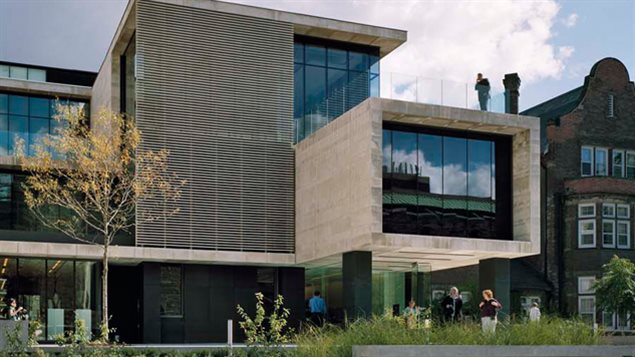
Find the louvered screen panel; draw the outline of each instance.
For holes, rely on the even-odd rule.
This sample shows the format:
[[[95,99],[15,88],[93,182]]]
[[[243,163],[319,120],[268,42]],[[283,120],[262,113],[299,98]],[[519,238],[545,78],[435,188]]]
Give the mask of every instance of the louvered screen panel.
[[[139,225],[137,229],[137,246],[290,253],[294,251],[294,162],[292,145],[293,71],[293,30],[291,24],[143,0],[137,3],[137,122],[143,134],[143,149],[156,150],[167,147],[170,151],[170,169],[188,181],[178,205],[180,212],[165,221]],[[141,202],[138,210],[150,209],[152,202]]]

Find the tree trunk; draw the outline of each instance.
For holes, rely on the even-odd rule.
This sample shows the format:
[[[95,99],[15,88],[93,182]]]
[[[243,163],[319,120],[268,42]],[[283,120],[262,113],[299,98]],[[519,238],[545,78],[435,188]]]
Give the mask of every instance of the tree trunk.
[[[109,268],[108,264],[109,254],[109,245],[105,240],[103,248],[104,248],[102,264],[102,320],[100,328],[101,338],[104,342],[107,342],[109,337],[109,324],[108,301],[108,272]]]

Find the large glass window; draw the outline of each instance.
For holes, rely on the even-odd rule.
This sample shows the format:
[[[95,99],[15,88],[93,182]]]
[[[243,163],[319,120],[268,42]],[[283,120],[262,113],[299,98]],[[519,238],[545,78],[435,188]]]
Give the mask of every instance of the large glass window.
[[[508,198],[496,202],[496,152],[510,143],[501,138],[475,137],[461,137],[453,132],[436,134],[435,129],[423,128],[412,129],[399,127],[394,129],[383,129],[383,206],[384,232],[393,233],[452,236],[465,237],[509,239],[510,217],[501,214],[497,215],[497,204],[502,204],[510,198],[511,186],[500,189]],[[501,231],[497,234],[497,228],[501,226]],[[497,141],[501,141],[501,145],[497,145]]]
[[[43,326],[43,332],[38,338],[42,340],[52,340],[57,336],[66,332],[72,331],[75,319],[83,319],[86,324],[87,332],[95,331],[97,311],[95,296],[97,292],[94,288],[99,279],[98,272],[98,264],[94,262],[57,259],[48,259],[0,257],[0,298],[4,301],[9,298],[15,298],[19,305],[26,309],[29,319],[41,322]]]
[[[379,62],[378,49],[374,47],[354,46],[343,43],[298,36],[294,45],[294,110],[295,138],[296,142],[301,140],[372,95],[379,96]]]
[[[16,153],[16,144],[17,140],[21,140],[24,144],[24,150],[27,155],[33,155],[37,146],[41,145],[45,135],[54,134],[61,123],[53,119],[57,113],[55,107],[58,102],[54,99],[41,97],[16,95],[4,93],[0,93],[0,156],[13,155]],[[64,105],[83,106],[87,106],[85,102],[71,101],[64,100],[59,102]],[[90,114],[86,111],[86,115]]]

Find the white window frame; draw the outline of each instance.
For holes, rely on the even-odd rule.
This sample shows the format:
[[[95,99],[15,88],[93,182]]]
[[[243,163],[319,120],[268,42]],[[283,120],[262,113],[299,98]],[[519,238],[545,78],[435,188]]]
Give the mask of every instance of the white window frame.
[[[625,154],[624,158],[625,166],[624,173],[624,177],[631,178],[635,178],[635,176],[633,177],[629,177],[627,173],[627,172],[629,168],[630,167],[634,169],[635,169],[635,166],[629,166],[628,163],[628,157],[632,155],[633,156],[635,156],[635,151],[626,151]]]
[[[630,249],[631,236],[630,227],[630,221],[626,220],[618,220],[616,224],[615,231],[615,233],[617,248],[622,249]],[[626,245],[620,243],[618,228],[619,225],[625,225],[626,227]]]
[[[578,204],[578,218],[595,218],[596,214],[596,204],[594,203],[580,203],[582,204]],[[593,209],[593,214],[588,214],[586,215],[581,212],[583,212],[583,208],[587,208],[585,207],[592,207]]]
[[[616,224],[615,220],[602,220],[602,246],[605,248],[615,248],[616,246]],[[612,230],[610,234],[611,236],[611,243],[606,243],[605,238],[607,234],[605,230],[605,225],[607,224],[612,227]]]
[[[631,331],[630,313],[625,314],[628,320],[629,320],[624,328],[621,328],[619,321],[619,314],[615,313],[609,313],[602,311],[602,322],[605,329],[609,331]],[[607,320],[610,316],[610,324],[607,324]]]
[[[619,149],[613,149],[611,155],[611,175],[614,177],[625,177],[626,174],[625,169],[625,163],[626,159],[625,150]],[[615,167],[617,166],[615,163],[615,157],[617,153],[621,154],[622,160],[621,164],[619,166],[621,171],[621,175],[617,176],[615,174]]]
[[[593,318],[592,320],[594,324],[597,320],[596,321],[597,315],[596,317],[597,312],[596,305],[596,300],[594,295],[580,295],[582,296],[578,296],[578,314],[581,315],[587,315],[592,313],[593,314]],[[582,301],[585,300],[592,300],[593,302],[593,307],[594,307],[592,312],[583,312],[581,311]]]
[[[602,206],[602,217],[609,218],[615,218],[616,216],[616,204],[612,203],[603,203]],[[612,214],[611,212],[607,213],[609,214],[605,213],[605,208],[612,210]]]
[[[581,176],[584,177],[588,177],[593,176],[595,171],[594,154],[594,147],[590,146],[582,146],[580,152],[580,168]],[[586,149],[590,150],[591,156],[591,161],[590,163],[591,171],[588,175],[584,173],[583,164],[584,164],[583,160],[583,156],[582,152]]]
[[[596,248],[597,238],[596,236],[597,234],[596,219],[582,219],[578,221],[578,248]],[[583,244],[582,239],[583,234],[591,234],[592,232],[593,238],[593,243]],[[587,223],[592,223],[593,227],[592,231],[583,231],[582,226]]]
[[[595,149],[594,156],[594,160],[593,160],[595,165],[593,167],[594,176],[608,176],[609,166],[609,161],[608,148],[596,147]],[[598,160],[597,161],[598,153],[598,152],[602,152],[604,153],[605,161],[604,173],[600,174],[597,168]]]
[[[617,204],[616,211],[616,217],[619,219],[630,219],[630,205],[628,204]],[[619,215],[619,209],[622,209],[620,208],[625,208],[627,212],[626,216],[623,215]]]
[[[592,287],[596,280],[596,276],[579,276],[578,279],[578,294],[582,295],[586,295],[595,294],[595,290]],[[587,290],[582,290],[583,283],[589,283],[589,287],[591,287]]]

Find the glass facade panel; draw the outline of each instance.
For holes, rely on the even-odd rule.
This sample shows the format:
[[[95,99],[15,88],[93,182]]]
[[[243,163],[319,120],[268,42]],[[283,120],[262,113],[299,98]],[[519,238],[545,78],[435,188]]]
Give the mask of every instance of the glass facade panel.
[[[29,68],[28,71],[28,80],[45,82],[46,80],[46,71],[41,69]]]
[[[313,132],[327,123],[326,110],[326,68],[313,66],[306,66],[305,71],[306,80],[305,85],[305,131]]]
[[[98,264],[94,262],[53,259],[49,260],[30,258],[0,257],[0,297],[3,301],[9,298],[17,298],[18,305],[25,308],[31,321],[37,320],[43,324],[43,332],[37,339],[44,340],[52,340],[61,333],[71,331],[76,318],[86,320],[88,333],[96,328],[95,319],[98,313],[94,297],[98,292],[95,288],[99,281]]]
[[[60,260],[47,260],[47,322],[48,320],[47,333],[48,336],[54,336],[62,334],[66,331],[72,331],[74,324],[74,313],[73,308],[75,300],[74,293],[74,264],[72,261]]]
[[[31,97],[29,100],[29,115],[32,116],[48,118],[49,116],[49,112],[50,102],[48,99],[44,98]]]
[[[418,230],[420,234],[437,235],[443,232],[442,226],[443,204],[442,198],[443,190],[443,161],[442,152],[443,138],[435,135],[418,134],[418,165],[419,169],[418,180],[418,194],[417,198],[418,202],[419,224]]]
[[[296,42],[295,44],[294,42],[294,62],[297,63],[304,63],[304,45],[301,43]]]
[[[435,129],[410,129],[397,130],[383,129],[383,202],[384,232],[395,233],[506,239],[510,238],[511,216],[497,210],[497,205],[511,205],[511,186],[497,187],[495,164],[497,150],[509,155],[510,143],[508,139],[496,138],[465,138],[442,133],[435,134]],[[495,193],[497,189],[505,194],[502,200],[497,201]],[[511,174],[509,163],[506,168],[498,172]]]
[[[50,120],[46,118],[31,117],[29,121],[29,155],[34,155],[38,147],[44,147],[43,139],[48,135],[49,131],[49,124]]]
[[[28,103],[28,97],[24,96],[14,95],[9,95],[9,113],[19,115],[28,115],[29,106]]]
[[[306,64],[309,64],[321,66],[326,66],[326,48],[322,46],[306,45],[305,48]]]
[[[354,52],[341,43],[298,36],[294,45],[294,110],[295,138],[296,142],[301,140],[372,95],[379,96],[379,89],[380,85],[378,48],[372,47],[361,47]]]
[[[64,121],[56,121],[55,117],[57,114],[57,105],[71,105],[83,107],[86,115],[89,116],[88,107],[85,102],[62,100],[41,97],[16,95],[4,93],[0,93],[0,156],[14,155],[16,138],[24,140],[26,154],[34,154],[34,145],[41,142],[45,135],[55,133],[56,128],[63,125]]]
[[[353,51],[349,51],[349,69],[359,71],[365,71],[369,69],[368,58],[368,53],[362,53]]]
[[[9,78],[10,76],[10,70],[8,65],[0,65],[0,77],[5,78]]]
[[[345,94],[347,78],[347,71],[345,70],[334,69],[328,68],[328,85],[327,114],[329,118],[334,118],[338,117],[346,111],[346,98]]]
[[[5,156],[9,154],[9,131],[8,114],[0,114],[0,156]]]
[[[347,51],[333,48],[329,48],[327,51],[328,55],[328,66],[331,68],[335,68],[346,69],[348,60],[347,59]]]
[[[16,79],[20,79],[24,80],[28,79],[27,70],[27,68],[25,67],[14,66],[10,66],[10,78]]]
[[[8,113],[8,95],[6,94],[0,94],[0,113]]]
[[[9,115],[9,141],[8,150],[10,155],[14,155],[18,144],[20,140],[26,145],[28,145],[28,116]]]

